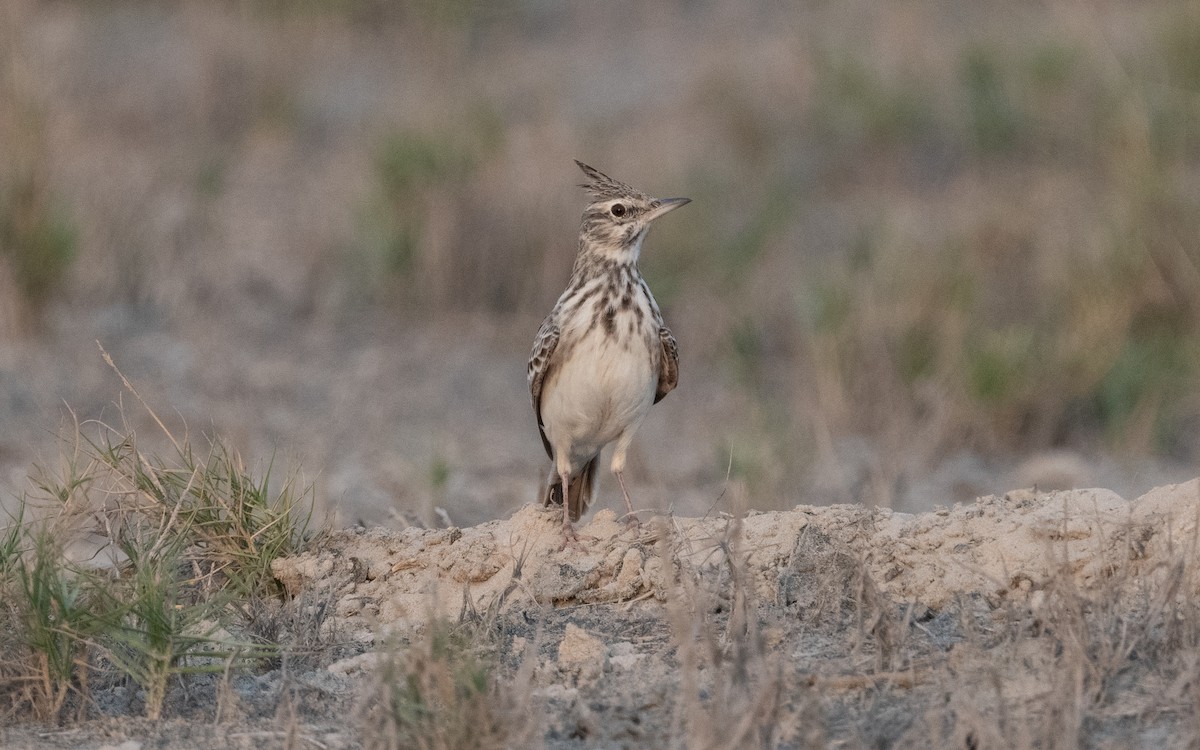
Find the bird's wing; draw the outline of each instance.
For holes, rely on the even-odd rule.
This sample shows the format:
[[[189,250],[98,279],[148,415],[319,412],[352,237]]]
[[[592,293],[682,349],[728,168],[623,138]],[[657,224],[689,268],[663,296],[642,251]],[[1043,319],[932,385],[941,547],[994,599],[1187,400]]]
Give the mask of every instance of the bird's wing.
[[[661,354],[659,366],[658,381],[654,402],[656,403],[661,400],[678,385],[678,351],[676,341],[671,331],[664,325],[659,326],[659,336],[661,347]]]
[[[560,333],[559,327],[548,317],[543,323],[535,339],[527,368],[527,376],[530,388],[532,403],[534,409],[541,438],[548,456],[553,459],[553,452],[545,433],[541,411],[541,400],[543,385],[557,363],[553,356],[558,344]]]

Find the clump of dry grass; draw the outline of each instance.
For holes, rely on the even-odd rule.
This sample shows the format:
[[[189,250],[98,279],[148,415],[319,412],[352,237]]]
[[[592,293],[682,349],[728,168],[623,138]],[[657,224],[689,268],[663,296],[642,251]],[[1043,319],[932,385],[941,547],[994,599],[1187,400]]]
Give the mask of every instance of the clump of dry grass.
[[[260,594],[236,597],[229,603],[238,613],[239,628],[251,642],[266,649],[259,666],[266,669],[281,668],[291,671],[302,671],[333,660],[344,643],[343,633],[335,613],[336,600],[333,592],[326,590],[306,590],[298,596],[286,600]]]
[[[1196,583],[1193,551],[1180,544],[1147,575],[1135,575],[1114,559],[1109,580],[1084,590],[1065,569],[1027,597],[991,605],[964,597],[959,601],[959,635],[952,648],[932,661],[923,677],[930,689],[922,716],[903,737],[900,746],[989,746],[1069,748],[1109,743],[1135,747],[1165,733],[1182,747],[1195,741],[1194,707],[1200,698],[1194,670],[1200,662],[1200,609],[1187,593]]]
[[[493,651],[494,630],[478,622],[449,622],[432,616],[421,633],[405,647],[391,647],[384,655],[365,688],[359,713],[365,747],[391,750],[414,747],[423,750],[450,750],[454,748],[503,748],[536,746],[535,729],[540,725],[533,712],[532,681],[532,661],[524,665],[511,677],[502,677]]]
[[[753,592],[740,572],[736,524],[720,539],[710,539],[711,555],[690,551],[685,560],[707,559],[703,566],[691,569],[676,558],[679,581],[666,604],[679,664],[679,690],[669,741],[686,747],[823,746],[833,743],[906,747],[1016,747],[1141,746],[1167,734],[1183,748],[1197,736],[1192,713],[1198,697],[1194,670],[1200,659],[1200,610],[1188,594],[1198,586],[1194,539],[1176,539],[1148,559],[1133,527],[1099,564],[1108,577],[1084,586],[1069,566],[1064,537],[1047,545],[1046,555],[1059,571],[1031,587],[1014,587],[1008,595],[991,598],[966,592],[939,611],[893,601],[856,553],[813,531],[803,534],[780,577],[775,613],[753,603]]]
[[[140,449],[138,433],[126,421],[120,429],[97,421],[98,436],[85,438],[77,425],[74,437],[75,450],[61,481],[46,477],[38,483],[45,494],[60,503],[65,514],[90,517],[102,532],[106,550],[116,560],[146,553],[154,555],[174,547],[206,586],[233,589],[242,594],[281,593],[270,571],[271,560],[294,552],[311,537],[309,526],[314,505],[313,487],[293,474],[276,485],[271,482],[271,464],[256,474],[248,469],[239,454],[217,438],[210,439],[204,452],[197,451],[188,435],[178,438],[143,400],[102,349],[104,357],[159,430],[172,452],[164,456],[149,454]],[[81,455],[88,465],[80,471],[79,465]]]
[[[512,726],[517,714],[514,695],[495,679],[493,666],[480,657],[462,631],[446,623],[434,621],[428,624],[427,631],[407,648],[389,653],[377,667],[361,713],[364,730],[364,744],[371,748],[441,750],[456,748],[500,748],[512,746]]]
[[[809,745],[820,739],[820,730],[810,724],[801,730],[799,718],[809,712],[812,698],[790,681],[783,663],[767,644],[760,623],[760,607],[742,555],[740,525],[731,521],[720,539],[713,540],[724,568],[714,582],[712,569],[704,574],[679,560],[678,550],[667,551],[677,563],[677,583],[668,593],[667,610],[679,665],[679,683],[669,739],[671,747],[708,748],[773,747],[802,738]]]
[[[269,484],[270,469],[257,479],[219,439],[211,439],[207,455],[196,454],[187,438],[177,439],[149,407],[142,404],[175,453],[168,459],[141,451],[136,430],[92,422],[100,434],[92,439],[83,435],[89,425],[75,423],[60,472],[41,471],[34,479],[35,496],[23,498],[16,518],[0,541],[0,589],[5,593],[4,622],[11,646],[0,666],[0,686],[18,716],[27,708],[35,719],[56,724],[72,699],[81,715],[86,710],[90,677],[96,670],[123,674],[143,689],[146,716],[160,718],[171,682],[186,673],[227,671],[231,664],[248,665],[278,650],[277,643],[246,643],[223,632],[222,626],[233,618],[232,598],[280,594],[270,571],[271,561],[307,542],[312,494],[289,477],[278,490]]]
[[[464,589],[463,607],[456,622],[431,614],[421,630],[407,645],[394,644],[388,647],[363,690],[358,714],[364,747],[388,750],[415,748],[422,750],[451,750],[455,748],[493,749],[538,746],[540,721],[536,717],[533,694],[534,655],[526,653],[519,668],[505,673],[498,659],[501,615],[510,596],[520,585],[524,557],[518,558],[509,584],[482,611],[475,607]]]

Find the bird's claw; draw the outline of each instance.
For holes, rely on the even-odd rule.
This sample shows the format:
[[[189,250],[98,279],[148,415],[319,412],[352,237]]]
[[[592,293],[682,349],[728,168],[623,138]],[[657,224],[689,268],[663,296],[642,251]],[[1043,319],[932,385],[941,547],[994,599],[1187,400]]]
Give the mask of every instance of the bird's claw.
[[[579,537],[572,525],[563,525],[563,541],[559,549],[560,552],[570,548],[580,552],[586,552],[586,550],[580,542]]]

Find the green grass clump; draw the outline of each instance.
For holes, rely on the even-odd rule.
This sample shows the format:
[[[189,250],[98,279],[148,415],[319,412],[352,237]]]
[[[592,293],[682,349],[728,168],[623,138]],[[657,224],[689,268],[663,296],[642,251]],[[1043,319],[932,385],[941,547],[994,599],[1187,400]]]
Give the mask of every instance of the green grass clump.
[[[271,561],[299,551],[311,538],[312,489],[290,477],[275,487],[269,468],[256,477],[219,438],[212,438],[204,454],[194,451],[188,438],[177,439],[147,406],[147,411],[174,450],[165,458],[140,450],[137,432],[100,423],[77,425],[61,473],[42,471],[33,480],[38,494],[22,499],[15,519],[0,538],[0,621],[5,657],[0,657],[0,693],[9,695],[17,716],[25,706],[36,720],[56,724],[73,702],[81,716],[87,709],[90,678],[95,672],[124,675],[143,689],[146,717],[161,718],[173,679],[188,673],[227,673],[232,666],[249,668],[280,651],[277,643],[233,637],[225,627],[243,618],[236,602],[279,597],[284,593],[271,574]],[[95,438],[82,437],[89,426],[99,431]]]
[[[59,722],[68,699],[74,694],[85,699],[90,668],[89,645],[105,628],[109,615],[97,597],[97,578],[80,574],[72,567],[63,563],[61,547],[48,528],[37,528],[25,539],[11,531],[6,540],[7,551],[14,555],[13,563],[6,571],[7,614],[14,638],[7,667],[10,677],[9,686],[20,702],[27,704],[37,720],[52,724]],[[18,544],[23,541],[30,544],[26,554],[17,556]]]
[[[171,679],[181,674],[225,671],[232,662],[246,667],[274,646],[254,645],[215,635],[231,614],[228,592],[208,590],[194,577],[187,575],[186,552],[165,536],[117,542],[126,558],[114,571],[75,561],[62,546],[63,528],[47,520],[13,525],[5,539],[5,551],[12,556],[4,571],[6,655],[0,670],[0,692],[9,694],[15,711],[27,706],[34,719],[54,725],[62,721],[65,707],[73,704],[79,717],[86,713],[93,674],[116,673],[127,677],[144,690],[145,715],[152,719],[161,718]]]
[[[77,230],[63,203],[52,194],[45,180],[31,173],[11,179],[0,185],[0,261],[9,265],[24,303],[35,312],[40,310],[63,281],[76,256],[78,247]]]
[[[983,153],[1002,153],[1011,151],[1019,144],[1025,125],[1025,117],[1017,101],[1007,88],[1004,73],[994,54],[981,48],[972,48],[963,55],[961,71],[962,84],[966,94],[969,130],[974,147]]]
[[[213,594],[201,592],[182,564],[182,550],[142,550],[131,557],[121,579],[112,585],[99,588],[107,609],[114,614],[98,641],[106,661],[141,687],[145,694],[145,715],[151,719],[161,718],[171,680],[178,675],[193,673],[222,673],[231,662],[246,668],[275,649],[270,645],[255,645],[216,635],[230,616],[228,593]]]
[[[476,106],[454,120],[455,127],[434,130],[409,127],[397,128],[381,138],[374,151],[375,192],[361,210],[356,249],[347,259],[355,290],[371,298],[382,297],[398,301],[428,299],[430,293],[445,286],[456,267],[478,263],[477,258],[466,249],[439,247],[429,224],[438,216],[445,219],[447,210],[458,219],[466,216],[464,187],[486,157],[499,147],[503,134],[496,114],[486,106]]]
[[[860,58],[838,53],[827,53],[816,57],[817,90],[811,112],[811,125],[823,137],[843,143],[850,148],[881,149],[902,149],[937,132],[941,125],[932,93],[920,85],[918,77],[902,71],[889,78],[869,66]]]
[[[136,502],[137,513],[126,513],[122,507],[110,517],[115,541],[123,554],[158,537],[170,545],[187,545],[186,557],[209,576],[217,578],[221,584],[246,594],[281,593],[270,571],[271,560],[296,552],[305,540],[312,511],[312,487],[299,487],[291,477],[275,490],[270,485],[270,466],[257,478],[249,473],[238,454],[218,440],[211,440],[205,455],[196,453],[190,443],[175,444],[176,454],[169,460],[146,455],[137,449],[135,435],[105,430],[101,437],[88,445],[115,485],[109,488]]]

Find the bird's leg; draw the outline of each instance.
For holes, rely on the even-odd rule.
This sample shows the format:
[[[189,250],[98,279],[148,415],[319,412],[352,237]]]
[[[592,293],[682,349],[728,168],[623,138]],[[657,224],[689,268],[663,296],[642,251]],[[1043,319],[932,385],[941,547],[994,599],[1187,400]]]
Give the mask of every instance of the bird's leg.
[[[560,551],[570,546],[581,549],[578,536],[571,522],[570,515],[569,493],[570,481],[569,471],[560,469],[559,473],[562,491],[563,519],[563,541]]]
[[[616,471],[614,473],[620,485],[628,512],[624,520],[627,526],[631,528],[636,528],[640,526],[640,521],[633,508],[630,496],[625,484],[623,477],[623,471]]]
[[[630,528],[636,528],[640,526],[640,522],[633,507],[632,502],[623,477],[626,453],[632,437],[632,433],[625,433],[619,440],[614,451],[611,466],[611,471],[616,477],[620,485],[627,510],[627,514],[624,518],[625,524]]]

